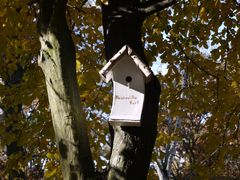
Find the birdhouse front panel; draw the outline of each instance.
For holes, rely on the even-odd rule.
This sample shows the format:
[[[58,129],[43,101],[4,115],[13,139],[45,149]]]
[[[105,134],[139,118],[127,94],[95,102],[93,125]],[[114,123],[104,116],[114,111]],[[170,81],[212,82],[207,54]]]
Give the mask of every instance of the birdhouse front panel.
[[[137,55],[129,46],[125,45],[117,52],[99,72],[102,78],[106,82],[113,81],[113,99],[109,122],[113,125],[130,126],[140,126],[145,94],[145,83],[147,83],[151,80],[152,72],[148,66],[142,62],[142,61]]]
[[[129,126],[140,126],[142,110],[144,101],[144,94],[145,90],[144,85],[144,76],[142,72],[128,54],[121,57],[121,61],[118,61],[112,69],[113,85],[113,100],[111,112],[110,117],[110,123],[113,123],[124,126],[124,125]]]

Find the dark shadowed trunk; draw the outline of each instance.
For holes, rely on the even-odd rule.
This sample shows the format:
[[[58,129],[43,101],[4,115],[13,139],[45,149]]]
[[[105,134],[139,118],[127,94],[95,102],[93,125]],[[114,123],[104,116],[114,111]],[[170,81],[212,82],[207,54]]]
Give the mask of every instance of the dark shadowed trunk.
[[[142,117],[141,120],[141,127],[129,127],[113,126],[113,131],[112,136],[113,140],[113,144],[110,162],[110,169],[108,177],[110,179],[146,179],[157,132],[156,130],[157,124],[158,102],[159,104],[160,86],[156,77],[152,76],[151,81],[145,85],[145,99]],[[137,7],[137,2],[133,1],[109,1],[109,6],[102,5],[103,21],[105,48],[106,59],[109,60],[123,45],[128,45],[137,53],[144,63],[147,63],[141,39],[141,29],[144,17],[141,13],[130,7]]]

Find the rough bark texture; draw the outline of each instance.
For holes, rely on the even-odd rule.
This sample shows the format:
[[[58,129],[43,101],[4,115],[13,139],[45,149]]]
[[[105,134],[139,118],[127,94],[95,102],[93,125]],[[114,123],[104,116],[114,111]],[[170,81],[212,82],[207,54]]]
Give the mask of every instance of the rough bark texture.
[[[45,76],[48,95],[55,135],[61,158],[61,163],[63,178],[67,180],[70,179],[85,179],[93,175],[94,168],[89,145],[85,121],[82,115],[80,104],[80,100],[76,78],[75,55],[75,47],[68,29],[65,14],[67,0],[42,0],[40,6],[40,16],[38,22],[38,30],[40,35],[41,49],[39,59],[39,65],[42,69]]]
[[[160,89],[159,83],[156,77],[153,76],[152,80],[147,84],[145,86],[145,91],[146,93],[143,111],[141,120],[142,124],[141,127],[129,127],[113,126],[113,132],[112,134],[113,142],[108,179],[146,179],[157,132],[156,130],[157,124],[157,117]],[[144,51],[141,40],[141,28],[144,16],[130,7],[138,6],[138,1],[112,0],[114,1],[110,1],[108,6],[102,5],[103,17],[103,21],[106,59],[108,60],[124,45],[129,45],[141,58],[144,63],[147,63],[144,53]]]

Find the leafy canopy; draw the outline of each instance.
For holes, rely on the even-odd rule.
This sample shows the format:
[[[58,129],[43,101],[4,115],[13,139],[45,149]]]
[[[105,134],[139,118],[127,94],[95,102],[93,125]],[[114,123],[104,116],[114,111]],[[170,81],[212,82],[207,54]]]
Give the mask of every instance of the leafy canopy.
[[[195,176],[204,177],[222,176],[235,177],[239,176],[239,163],[240,93],[240,48],[238,44],[240,37],[240,19],[239,6],[235,1],[225,0],[181,0],[173,7],[153,15],[144,22],[142,30],[142,39],[147,57],[162,85],[162,90],[158,123],[159,127],[159,132],[154,152],[153,161],[159,162],[166,154],[168,145],[173,141],[178,143],[176,156],[174,158],[174,165],[172,173],[177,177]],[[40,47],[36,30],[36,20],[38,12],[38,6],[34,4],[29,5],[29,0],[1,0],[0,23],[1,44],[0,49],[0,108],[5,112],[5,116],[0,125],[1,142],[2,146],[16,142],[20,146],[24,147],[25,151],[11,155],[4,161],[0,160],[1,164],[4,168],[4,173],[11,169],[28,169],[29,177],[34,175],[33,169],[37,167],[44,170],[46,178],[60,175],[58,154],[55,144],[43,74],[37,64],[37,56]],[[88,125],[94,159],[97,168],[103,170],[107,168],[107,152],[109,140],[107,120],[111,103],[111,85],[102,83],[97,72],[105,64],[101,16],[100,2],[96,1],[96,6],[88,2],[83,6],[81,0],[69,0],[67,14],[70,29],[76,46],[77,68],[77,75],[82,103]],[[148,176],[156,176],[156,172],[152,170]],[[161,67],[165,67],[161,72]],[[9,131],[9,127],[14,130]],[[23,71],[22,75],[18,72]]]

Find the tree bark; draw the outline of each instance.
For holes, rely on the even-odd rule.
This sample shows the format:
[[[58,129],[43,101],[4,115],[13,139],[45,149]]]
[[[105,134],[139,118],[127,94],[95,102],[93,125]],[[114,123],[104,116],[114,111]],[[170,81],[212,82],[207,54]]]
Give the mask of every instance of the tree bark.
[[[80,100],[76,76],[75,47],[72,40],[70,32],[68,29],[65,13],[67,0],[42,0],[40,4],[40,13],[38,21],[38,29],[40,36],[41,49],[38,62],[44,73],[45,77],[48,95],[56,141],[60,152],[62,173],[64,179],[86,179],[92,176],[94,171],[94,167],[91,155],[85,120],[81,111]]]
[[[146,179],[157,132],[157,118],[160,90],[160,86],[157,79],[154,75],[149,83],[145,85],[145,98],[141,121],[141,127],[130,127],[116,126],[110,127],[114,130],[112,134],[113,142],[112,151],[110,161],[110,169],[108,175],[108,179]],[[141,28],[144,18],[140,13],[131,8],[137,5],[138,1],[123,1],[125,0],[118,1],[109,1],[109,6],[102,5],[105,50],[106,59],[109,60],[123,45],[129,45],[140,57],[145,64],[147,64],[146,58],[144,54],[144,49],[141,40]]]

